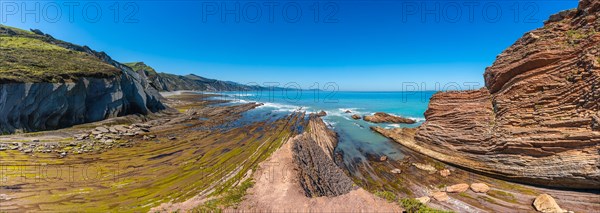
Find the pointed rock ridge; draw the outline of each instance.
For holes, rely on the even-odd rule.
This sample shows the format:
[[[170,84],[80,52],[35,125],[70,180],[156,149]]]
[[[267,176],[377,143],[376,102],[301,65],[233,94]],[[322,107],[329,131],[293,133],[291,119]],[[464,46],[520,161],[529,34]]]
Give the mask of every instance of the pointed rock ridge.
[[[334,161],[333,151],[337,144],[336,133],[328,129],[322,119],[311,113],[307,130],[303,133],[291,139],[287,142],[292,144],[294,162],[298,168],[298,179],[307,197],[329,196],[330,197],[345,194],[351,191],[353,187],[353,181],[345,174],[343,170],[336,165]]]
[[[440,92],[433,95],[425,114],[426,122],[418,128],[415,138],[419,151],[428,150],[426,154],[439,160],[465,168],[508,180],[551,187],[591,189],[600,185],[600,113],[600,1],[581,0],[577,9],[564,11],[550,17],[543,27],[527,33],[497,57],[495,62],[484,71],[485,87],[479,90],[451,92]]]

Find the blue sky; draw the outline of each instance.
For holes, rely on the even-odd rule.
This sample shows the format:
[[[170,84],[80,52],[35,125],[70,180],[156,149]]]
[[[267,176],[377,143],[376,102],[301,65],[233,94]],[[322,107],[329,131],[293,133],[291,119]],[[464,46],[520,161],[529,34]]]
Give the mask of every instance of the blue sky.
[[[120,62],[143,61],[162,72],[181,74],[192,73],[206,77],[245,83],[279,82],[283,85],[293,81],[307,89],[316,82],[322,85],[328,82],[336,82],[341,90],[362,91],[402,91],[403,82],[414,82],[429,90],[436,89],[436,81],[442,88],[452,82],[484,85],[482,75],[486,67],[491,65],[497,55],[528,31],[542,26],[548,16],[559,11],[577,7],[577,1],[434,1],[430,0],[408,1],[375,0],[327,1],[302,0],[298,1],[196,1],[192,0],[176,1],[82,1],[75,4],[71,1],[0,1],[0,23],[25,29],[36,28],[63,40],[104,51]]]

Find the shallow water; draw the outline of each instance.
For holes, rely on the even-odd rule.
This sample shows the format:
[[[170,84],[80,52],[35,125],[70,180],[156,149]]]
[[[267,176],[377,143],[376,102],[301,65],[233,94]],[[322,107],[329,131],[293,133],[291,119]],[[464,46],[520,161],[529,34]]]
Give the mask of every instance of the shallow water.
[[[306,111],[307,113],[324,111],[328,114],[323,119],[339,136],[339,143],[335,151],[342,154],[347,167],[367,158],[367,156],[378,156],[385,155],[394,160],[400,160],[403,156],[398,144],[370,130],[370,126],[380,126],[385,128],[402,127],[415,127],[421,124],[424,120],[423,114],[427,108],[429,99],[434,93],[433,91],[415,92],[345,92],[327,93],[311,91],[252,91],[248,92],[227,92],[217,93],[223,96],[215,98],[230,100],[229,104],[255,102],[263,103],[264,105],[245,113],[240,121],[244,123],[267,120],[273,121],[294,111]],[[384,112],[405,117],[416,119],[417,124],[375,124],[360,120],[351,119],[352,114],[369,115],[376,112]],[[344,113],[349,109],[352,113]]]

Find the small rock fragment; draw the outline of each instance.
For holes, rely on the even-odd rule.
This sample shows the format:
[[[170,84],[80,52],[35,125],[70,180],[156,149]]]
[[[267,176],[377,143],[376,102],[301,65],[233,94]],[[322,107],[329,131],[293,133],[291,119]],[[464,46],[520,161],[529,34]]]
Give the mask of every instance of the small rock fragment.
[[[541,212],[548,213],[563,213],[568,211],[561,209],[557,203],[556,202],[554,198],[547,194],[542,194],[538,196],[535,199],[533,204],[536,210]]]
[[[417,200],[423,204],[426,204],[431,201],[430,197],[426,196],[424,196],[422,197],[416,198],[416,200]]]
[[[387,161],[387,157],[388,158],[386,155],[382,155],[380,158],[381,163],[382,162]]]
[[[450,186],[446,187],[446,192],[452,193],[456,193],[465,192],[468,188],[469,190],[469,185],[465,183],[460,183],[462,184],[457,184]]]
[[[400,169],[396,169],[398,168],[391,170],[390,172],[395,174],[399,174],[403,171]]]
[[[479,193],[485,193],[490,190],[490,187],[484,183],[472,183],[470,187],[472,191]]]
[[[169,136],[168,139],[171,140],[176,140],[177,138],[173,136]]]
[[[432,194],[432,197],[436,200],[441,202],[445,202],[449,200],[449,197],[446,192],[436,192]]]
[[[109,133],[110,131],[110,130],[104,127],[96,127],[95,130],[100,132],[103,133]]]
[[[438,171],[432,166],[427,164],[415,163],[413,163],[412,165],[419,169],[426,171],[427,171],[431,174],[435,173],[436,172]]]
[[[440,175],[444,177],[446,177],[450,175],[451,173],[449,169],[442,169],[444,170],[440,170]]]

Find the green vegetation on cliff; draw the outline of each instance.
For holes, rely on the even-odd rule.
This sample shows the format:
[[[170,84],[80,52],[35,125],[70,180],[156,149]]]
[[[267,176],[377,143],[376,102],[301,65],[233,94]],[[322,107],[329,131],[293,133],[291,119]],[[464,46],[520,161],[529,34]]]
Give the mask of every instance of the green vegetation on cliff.
[[[147,65],[143,62],[133,62],[129,63],[125,63],[123,64],[131,68],[135,71],[145,71],[147,76],[148,76],[151,78],[157,75],[157,73],[154,68],[151,67]]]
[[[110,64],[106,63],[96,56],[84,51],[86,48],[57,40],[48,35],[44,35],[38,31],[36,33],[2,25],[0,25],[0,83],[7,82],[54,82],[73,81],[80,77],[98,77],[102,78],[111,77],[119,74],[120,70]]]

